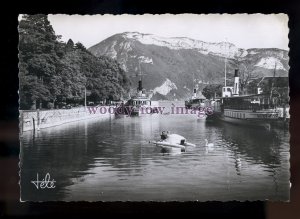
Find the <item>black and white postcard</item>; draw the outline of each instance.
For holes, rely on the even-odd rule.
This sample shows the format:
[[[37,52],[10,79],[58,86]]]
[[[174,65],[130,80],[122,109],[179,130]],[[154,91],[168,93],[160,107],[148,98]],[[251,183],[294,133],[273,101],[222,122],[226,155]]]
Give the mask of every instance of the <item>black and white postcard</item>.
[[[21,149],[20,154],[20,201],[215,201],[254,201],[258,200],[289,201],[290,191],[289,77],[288,16],[284,14],[179,14],[109,15],[21,14],[19,18],[19,120]]]

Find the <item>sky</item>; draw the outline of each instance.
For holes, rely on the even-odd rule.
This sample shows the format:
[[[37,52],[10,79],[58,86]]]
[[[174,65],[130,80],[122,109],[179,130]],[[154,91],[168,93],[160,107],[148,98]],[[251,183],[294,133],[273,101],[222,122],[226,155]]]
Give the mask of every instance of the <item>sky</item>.
[[[200,40],[207,42],[218,42],[227,41],[236,45],[237,47],[246,49],[251,48],[278,48],[288,50],[288,16],[284,14],[272,14],[268,15],[258,14],[238,14],[234,15],[226,14],[213,14],[205,15],[187,14],[173,15],[169,14],[159,15],[152,15],[148,14],[140,15],[81,15],[67,15],[60,14],[56,15],[49,15],[48,17],[57,35],[62,35],[62,40],[66,41],[71,38],[75,43],[80,42],[88,48],[115,34],[125,32],[136,32],[152,34],[165,37],[187,37]]]

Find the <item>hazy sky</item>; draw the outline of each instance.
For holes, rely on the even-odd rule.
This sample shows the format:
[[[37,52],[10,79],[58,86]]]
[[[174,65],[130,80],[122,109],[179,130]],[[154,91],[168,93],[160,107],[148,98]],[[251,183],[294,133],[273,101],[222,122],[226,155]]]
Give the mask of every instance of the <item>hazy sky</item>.
[[[147,33],[168,37],[187,37],[200,40],[207,42],[216,42],[227,41],[233,43],[240,48],[279,48],[288,50],[288,16],[283,14],[273,14],[269,15],[257,14],[248,15],[246,14],[230,15],[226,14],[220,15],[221,14],[202,15],[190,14],[172,15],[168,14],[162,15],[103,15],[84,16],[78,15],[61,15],[49,15],[49,19],[57,35],[62,35],[62,40],[66,41],[71,38],[75,42],[80,42],[89,47],[117,33],[138,31],[136,32]]]

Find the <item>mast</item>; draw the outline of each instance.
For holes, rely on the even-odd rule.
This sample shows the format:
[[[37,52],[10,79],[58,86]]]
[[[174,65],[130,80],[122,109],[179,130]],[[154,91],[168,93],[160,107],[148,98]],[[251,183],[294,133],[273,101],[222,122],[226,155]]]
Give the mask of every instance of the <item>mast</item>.
[[[274,71],[273,78],[275,78],[276,70],[276,63],[277,65],[276,61],[275,64]]]
[[[142,76],[140,64],[140,60],[139,63],[139,76],[140,76],[138,84],[138,91],[142,91],[143,87],[142,89]]]
[[[196,98],[197,94],[195,83],[195,79],[194,72],[193,73],[193,90],[192,99]]]
[[[84,96],[84,100],[85,110],[87,106],[87,100],[86,102],[87,97],[86,99],[87,96],[86,87],[85,85]]]
[[[225,82],[224,80],[225,83],[224,84],[226,88],[226,81],[227,67],[227,52],[226,48],[227,50],[226,45],[227,39],[225,39],[225,64],[224,62],[225,66]]]
[[[273,104],[272,96],[273,96],[274,83],[276,71],[276,61],[275,63],[273,75],[271,86],[270,97],[270,102],[271,100]]]
[[[142,81],[142,75],[141,71],[140,60],[139,63],[139,71],[140,81]]]
[[[194,73],[193,71],[193,98],[195,95],[195,82],[194,84],[195,80]]]
[[[225,84],[224,82],[225,86],[226,88],[226,67],[227,59],[225,55]]]

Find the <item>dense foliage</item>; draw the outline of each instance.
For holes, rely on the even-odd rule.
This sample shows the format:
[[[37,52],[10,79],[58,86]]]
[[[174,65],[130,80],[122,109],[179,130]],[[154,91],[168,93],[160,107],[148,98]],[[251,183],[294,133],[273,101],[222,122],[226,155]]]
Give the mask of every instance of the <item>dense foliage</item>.
[[[60,41],[60,36],[55,35],[54,31],[46,15],[24,15],[19,24],[19,51],[20,109],[50,108],[57,107],[66,102],[73,103],[83,103],[85,90],[87,90],[89,101],[97,101],[118,99],[129,90],[130,82],[128,78],[117,62],[107,57],[96,57],[92,54],[80,43],[74,44],[71,39],[66,43]]]
[[[288,105],[289,103],[289,83],[288,78],[279,78],[273,77],[275,78],[266,78],[260,82],[260,87],[263,93],[268,94],[269,94],[270,98],[273,98],[275,101],[277,105]]]
[[[220,84],[210,84],[206,86],[205,86],[202,91],[202,94],[208,99],[215,98],[213,97],[218,97],[222,96],[222,85]]]

